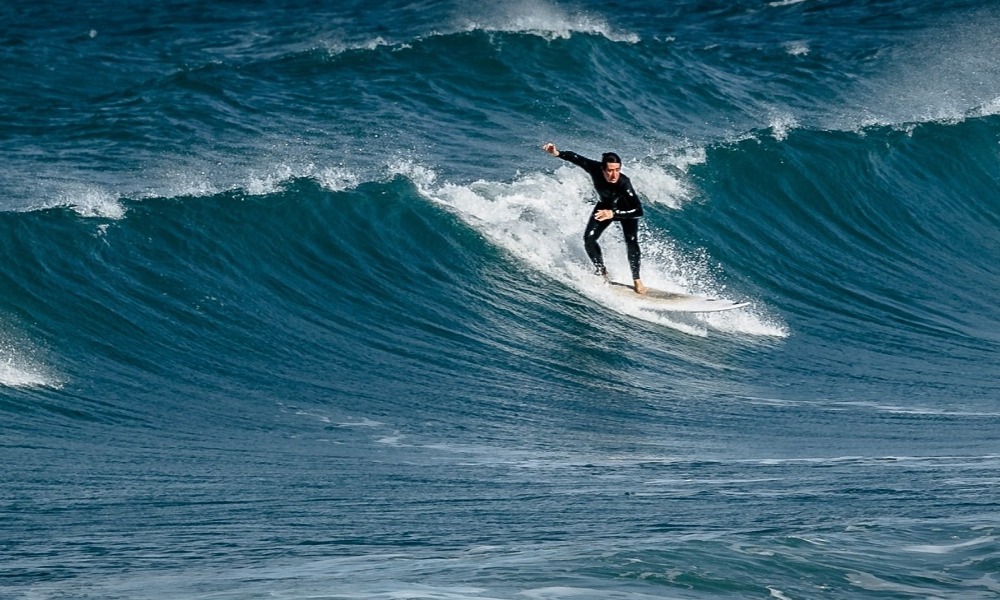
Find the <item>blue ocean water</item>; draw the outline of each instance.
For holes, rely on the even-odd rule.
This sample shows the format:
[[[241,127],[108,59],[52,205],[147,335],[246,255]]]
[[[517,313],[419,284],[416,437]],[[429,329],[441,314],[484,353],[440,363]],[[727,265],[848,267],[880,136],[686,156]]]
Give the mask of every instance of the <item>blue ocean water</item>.
[[[995,598],[1000,592],[1000,306],[1000,7],[981,2],[787,0],[598,2],[591,0],[161,2],[41,0],[0,4],[0,142],[0,459],[0,597],[19,599],[718,599]],[[594,198],[586,174],[540,150],[547,141],[592,157],[613,149],[643,199],[643,281],[657,288],[750,301],[748,308],[713,314],[666,314],[610,292],[589,273],[581,233]],[[621,234],[613,227],[601,239],[613,277],[629,276]]]

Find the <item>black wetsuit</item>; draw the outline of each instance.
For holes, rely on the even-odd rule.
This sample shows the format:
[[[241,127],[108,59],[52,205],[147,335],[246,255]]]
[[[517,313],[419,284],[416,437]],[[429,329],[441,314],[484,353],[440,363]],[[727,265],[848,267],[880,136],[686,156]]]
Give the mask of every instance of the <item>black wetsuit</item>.
[[[634,280],[640,279],[640,261],[641,255],[638,240],[638,219],[644,215],[640,201],[627,176],[620,174],[618,181],[612,184],[605,179],[601,162],[589,159],[570,151],[560,150],[557,157],[582,167],[590,175],[599,198],[594,210],[587,224],[584,236],[585,248],[598,273],[606,275],[601,249],[597,241],[606,228],[614,221],[619,221],[625,240],[631,273]],[[612,210],[614,216],[611,220],[598,221],[595,216],[598,210]]]

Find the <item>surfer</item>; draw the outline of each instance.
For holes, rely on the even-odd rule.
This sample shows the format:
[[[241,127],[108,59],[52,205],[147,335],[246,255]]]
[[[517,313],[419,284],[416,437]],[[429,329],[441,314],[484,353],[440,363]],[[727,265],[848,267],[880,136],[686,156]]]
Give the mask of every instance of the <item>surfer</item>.
[[[570,151],[559,151],[553,143],[544,143],[542,149],[553,156],[565,160],[583,168],[591,177],[599,199],[588,221],[584,235],[585,249],[595,268],[595,273],[609,280],[598,239],[613,220],[620,223],[625,240],[635,293],[643,294],[647,291],[640,278],[640,249],[638,241],[638,219],[643,216],[643,210],[639,199],[631,184],[630,179],[621,173],[621,158],[611,151],[603,154],[601,161],[592,160]]]

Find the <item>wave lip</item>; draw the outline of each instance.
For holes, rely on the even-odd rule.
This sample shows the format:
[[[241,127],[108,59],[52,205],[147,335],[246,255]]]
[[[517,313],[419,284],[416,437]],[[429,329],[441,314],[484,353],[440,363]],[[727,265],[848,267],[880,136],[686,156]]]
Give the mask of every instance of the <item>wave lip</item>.
[[[641,40],[637,34],[618,30],[602,19],[583,12],[570,14],[556,6],[533,0],[524,0],[507,14],[468,20],[462,28],[465,32],[477,31],[532,34],[551,40],[558,39],[567,39],[575,33],[601,36],[613,42],[637,43]]]

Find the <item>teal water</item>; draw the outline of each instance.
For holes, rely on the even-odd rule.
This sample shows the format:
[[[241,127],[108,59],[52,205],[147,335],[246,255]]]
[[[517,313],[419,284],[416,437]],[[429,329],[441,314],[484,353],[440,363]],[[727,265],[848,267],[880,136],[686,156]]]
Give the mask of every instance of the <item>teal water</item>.
[[[993,598],[1000,589],[997,540],[1000,312],[992,297],[1000,284],[1000,81],[997,10],[972,2],[632,2],[259,3],[67,3],[0,7],[0,55],[9,75],[0,84],[0,138],[8,150],[0,179],[0,453],[8,466],[0,477],[0,596],[15,598],[425,598],[442,599]],[[663,314],[611,293],[590,275],[581,235],[593,198],[586,174],[540,151],[545,140],[592,157],[614,149],[643,199],[643,280],[658,288],[751,302],[744,310],[704,315]],[[601,239],[612,275],[624,280],[628,263],[616,228]]]

